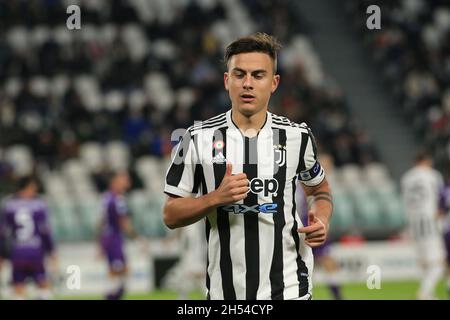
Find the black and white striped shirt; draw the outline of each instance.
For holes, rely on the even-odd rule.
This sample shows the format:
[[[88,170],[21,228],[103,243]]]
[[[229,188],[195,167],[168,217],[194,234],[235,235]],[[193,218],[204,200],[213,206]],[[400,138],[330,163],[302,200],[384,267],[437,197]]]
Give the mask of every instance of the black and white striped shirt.
[[[443,185],[443,179],[440,173],[432,168],[422,167],[414,167],[406,172],[402,177],[401,183],[403,203],[411,234],[413,238],[419,241],[430,238],[441,238],[441,232],[438,223],[438,214],[439,192]]]
[[[296,124],[286,118],[267,112],[266,121],[258,135],[252,138],[245,137],[233,122],[230,111],[190,127],[182,138],[179,144],[166,177],[165,193],[185,197],[193,197],[211,192],[219,187],[226,170],[226,162],[233,164],[233,174],[242,172],[246,174],[249,181],[249,190],[247,198],[234,204],[218,207],[205,217],[206,236],[208,243],[207,292],[208,299],[294,299],[309,294],[311,289],[312,257],[311,250],[304,242],[304,235],[298,233],[297,229],[302,226],[296,210],[296,180],[301,180],[305,185],[312,186],[320,184],[326,176],[316,158],[316,147],[313,135],[306,124]]]

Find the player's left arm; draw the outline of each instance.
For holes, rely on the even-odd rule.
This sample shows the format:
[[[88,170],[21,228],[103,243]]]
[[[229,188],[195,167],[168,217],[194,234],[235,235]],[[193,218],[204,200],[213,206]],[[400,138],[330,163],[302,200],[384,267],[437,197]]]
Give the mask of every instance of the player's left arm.
[[[301,182],[305,195],[313,197],[313,203],[310,207],[308,214],[308,225],[298,229],[298,233],[305,233],[305,242],[311,247],[318,247],[325,243],[328,235],[330,221],[333,209],[333,202],[330,187],[325,176],[325,173],[317,158],[317,147],[315,139],[309,128],[305,126],[309,134],[302,133],[302,138],[308,138],[302,141],[302,148],[304,148],[304,157],[301,159],[298,171],[298,177]]]

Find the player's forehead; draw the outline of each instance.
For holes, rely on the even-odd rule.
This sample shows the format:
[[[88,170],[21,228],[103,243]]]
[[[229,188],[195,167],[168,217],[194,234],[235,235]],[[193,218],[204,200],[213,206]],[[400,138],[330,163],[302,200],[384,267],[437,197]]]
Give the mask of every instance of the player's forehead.
[[[259,52],[250,52],[246,53],[241,53],[233,55],[230,59],[228,65],[228,71],[239,70],[243,70],[247,72],[251,72],[259,70],[269,71],[273,69],[273,62],[271,58],[268,54]]]

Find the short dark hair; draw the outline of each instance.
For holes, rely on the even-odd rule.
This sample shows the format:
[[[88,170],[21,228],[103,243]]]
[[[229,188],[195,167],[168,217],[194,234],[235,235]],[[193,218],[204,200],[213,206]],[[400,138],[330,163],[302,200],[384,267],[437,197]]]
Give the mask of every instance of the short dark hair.
[[[19,191],[24,189],[33,183],[37,185],[38,185],[38,181],[36,177],[32,175],[25,175],[27,176],[20,177],[17,181],[17,190]]]
[[[282,47],[275,37],[269,35],[261,32],[257,32],[257,33],[244,37],[239,38],[228,45],[225,51],[224,59],[224,63],[226,67],[229,61],[233,55],[243,53],[256,52],[265,53],[269,55],[273,61],[274,67],[274,74],[277,70],[277,53]]]
[[[432,160],[432,157],[428,150],[424,149],[419,151],[418,151],[415,157],[415,163],[419,163],[425,160]]]

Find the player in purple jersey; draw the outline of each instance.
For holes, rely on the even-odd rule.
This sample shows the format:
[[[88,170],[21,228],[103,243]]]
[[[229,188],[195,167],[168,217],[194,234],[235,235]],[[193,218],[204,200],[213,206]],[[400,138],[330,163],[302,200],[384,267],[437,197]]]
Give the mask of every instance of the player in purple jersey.
[[[448,295],[450,296],[450,175],[448,173],[445,186],[441,189],[440,193],[439,202],[439,207],[441,215],[444,216],[444,239],[446,251],[447,257],[446,255],[447,261],[447,283],[446,283]]]
[[[3,205],[0,217],[0,243],[7,244],[7,254],[3,253],[11,263],[12,269],[12,281],[14,298],[18,299],[22,299],[26,298],[26,281],[30,279],[34,281],[38,288],[38,298],[43,299],[47,299],[51,298],[50,286],[45,269],[45,258],[49,256],[52,267],[56,265],[55,248],[48,217],[48,209],[46,203],[41,199],[37,197],[38,186],[36,180],[32,177],[25,177],[20,179],[17,193],[8,198]]]
[[[124,233],[131,238],[136,238],[137,234],[132,226],[129,216],[125,197],[124,195],[130,186],[130,179],[127,171],[121,171],[113,174],[109,181],[109,190],[103,196],[102,202],[103,212],[100,227],[100,246],[102,253],[108,262],[110,281],[111,285],[106,296],[107,300],[116,300],[121,299],[125,291],[125,280],[127,273],[127,265],[124,250]]]
[[[331,242],[328,238],[324,244],[318,247],[312,248],[312,251],[314,256],[315,264],[323,269],[325,273],[324,280],[329,288],[335,300],[342,300],[341,288],[338,277],[337,278],[338,267],[337,263],[330,253],[331,249]],[[308,201],[302,188],[298,188],[298,192],[297,197],[299,205],[298,211],[303,225],[309,225],[309,219],[314,218],[309,216]],[[318,155],[318,158],[324,169],[327,174],[328,180],[331,186],[333,185],[334,177],[333,170],[334,172],[334,163],[331,156],[323,153]]]

